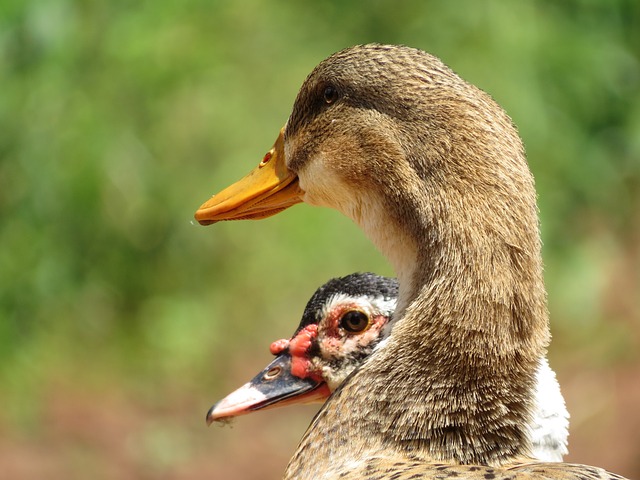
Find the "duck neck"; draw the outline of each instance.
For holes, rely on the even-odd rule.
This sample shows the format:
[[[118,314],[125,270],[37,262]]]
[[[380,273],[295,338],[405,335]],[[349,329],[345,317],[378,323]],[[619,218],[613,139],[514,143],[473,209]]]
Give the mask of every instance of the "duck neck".
[[[367,212],[356,221],[378,249],[390,262],[399,282],[399,292],[397,304],[393,318],[389,325],[390,328],[397,318],[402,318],[407,307],[411,301],[417,294],[417,287],[420,281],[420,275],[423,270],[416,261],[420,244],[416,237],[408,234],[400,228],[392,228],[396,224],[394,219],[383,216],[381,221],[374,221],[381,218],[380,212],[385,210],[377,205],[372,210],[376,213]]]
[[[361,401],[350,404],[349,421],[353,430],[365,430],[367,438],[378,437],[382,452],[392,448],[400,449],[411,458],[496,465],[530,453],[530,430],[536,371],[548,341],[546,298],[543,281],[535,205],[513,216],[527,220],[515,225],[486,222],[487,215],[463,209],[446,209],[448,218],[433,222],[437,215],[418,216],[405,226],[390,218],[376,224],[358,223],[393,265],[400,281],[399,303],[391,333],[387,341],[335,396],[335,403],[352,395]],[[381,224],[387,225],[386,229],[375,228]]]

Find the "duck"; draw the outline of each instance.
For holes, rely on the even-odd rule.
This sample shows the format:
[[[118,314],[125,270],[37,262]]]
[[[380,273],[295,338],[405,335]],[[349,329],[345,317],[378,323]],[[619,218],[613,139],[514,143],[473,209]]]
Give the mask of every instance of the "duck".
[[[231,418],[263,410],[295,404],[323,403],[353,371],[358,368],[384,338],[384,328],[393,316],[397,301],[398,283],[396,279],[367,272],[357,273],[331,279],[316,290],[307,303],[299,324],[290,338],[275,340],[269,350],[276,358],[248,382],[216,403],[207,413],[207,423],[226,421]],[[559,462],[567,452],[569,415],[555,373],[544,358],[537,369],[534,409],[530,432],[533,457],[537,460]]]
[[[251,380],[215,404],[207,414],[207,424],[260,410],[292,404],[324,402],[337,387],[368,357],[383,338],[383,331],[394,311],[397,299],[398,285],[397,280],[367,272],[331,279],[316,290],[307,303],[298,326],[290,339],[280,339],[272,342],[269,349],[275,358]]]
[[[387,339],[331,394],[312,421],[285,469],[284,479],[417,479],[421,478],[623,479],[601,468],[587,465],[534,461],[527,429],[533,415],[535,372],[550,342],[549,317],[543,271],[536,191],[521,139],[510,117],[488,94],[466,81],[435,56],[415,48],[398,45],[367,44],[346,48],[321,61],[304,80],[286,123],[273,146],[248,175],[209,199],[196,211],[195,219],[204,226],[223,220],[268,218],[298,203],[335,209],[353,220],[391,264],[399,281],[398,302]]]

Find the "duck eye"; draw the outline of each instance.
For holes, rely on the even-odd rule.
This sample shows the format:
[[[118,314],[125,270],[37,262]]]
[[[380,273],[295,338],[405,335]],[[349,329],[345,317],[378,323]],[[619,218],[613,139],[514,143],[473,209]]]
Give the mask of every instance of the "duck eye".
[[[338,92],[336,88],[332,86],[328,85],[330,86],[326,86],[323,93],[323,97],[326,104],[331,104],[335,102],[338,98]]]
[[[355,310],[351,310],[344,314],[340,321],[340,326],[345,330],[350,333],[359,333],[365,330],[369,325],[369,317],[364,313],[360,311]]]

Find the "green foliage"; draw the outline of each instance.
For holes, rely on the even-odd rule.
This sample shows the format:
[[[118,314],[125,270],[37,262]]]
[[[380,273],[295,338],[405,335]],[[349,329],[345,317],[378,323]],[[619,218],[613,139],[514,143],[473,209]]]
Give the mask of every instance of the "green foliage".
[[[505,107],[521,130],[538,184],[553,321],[561,334],[577,327],[601,336],[612,312],[638,320],[637,290],[625,311],[607,305],[618,271],[627,272],[626,285],[640,285],[640,51],[640,3],[632,1],[514,2],[336,1],[297,2],[139,1],[5,0],[0,8],[0,312],[0,394],[11,401],[20,419],[28,416],[20,399],[34,394],[51,379],[71,373],[89,382],[116,375],[155,391],[153,377],[179,382],[205,378],[208,386],[225,375],[221,359],[257,351],[266,359],[268,341],[290,334],[310,293],[329,277],[360,270],[393,273],[359,231],[336,213],[303,206],[267,221],[221,224],[206,228],[192,225],[192,213],[211,193],[244,175],[272,144],[305,75],[321,59],[345,46],[372,41],[409,44],[435,53],[467,79],[489,92]],[[621,329],[639,329],[632,321]]]

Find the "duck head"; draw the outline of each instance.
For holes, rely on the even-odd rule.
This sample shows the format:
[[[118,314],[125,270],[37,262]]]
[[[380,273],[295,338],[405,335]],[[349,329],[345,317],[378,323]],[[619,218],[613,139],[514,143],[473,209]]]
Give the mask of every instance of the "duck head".
[[[304,82],[296,99],[291,116],[271,149],[248,176],[211,198],[198,209],[194,218],[204,225],[222,220],[266,218],[300,202],[337,209],[357,223],[393,264],[402,286],[401,295],[411,297],[410,287],[416,283],[415,276],[434,269],[454,255],[465,255],[469,264],[475,261],[473,250],[511,249],[510,257],[538,258],[540,248],[534,186],[517,132],[508,116],[488,95],[460,78],[438,59],[419,50],[399,46],[365,45],[338,52],[317,66]],[[400,298],[402,308],[409,298]],[[422,268],[426,262],[433,268]]]
[[[383,330],[396,306],[398,285],[395,279],[380,276],[370,273],[355,273],[347,276],[332,279],[317,290],[308,302],[299,325],[291,338],[278,340],[271,344],[270,352],[277,357],[250,381],[214,405],[207,414],[207,423],[250,413],[257,410],[303,403],[324,402],[335,389],[370,355],[383,338]]]

